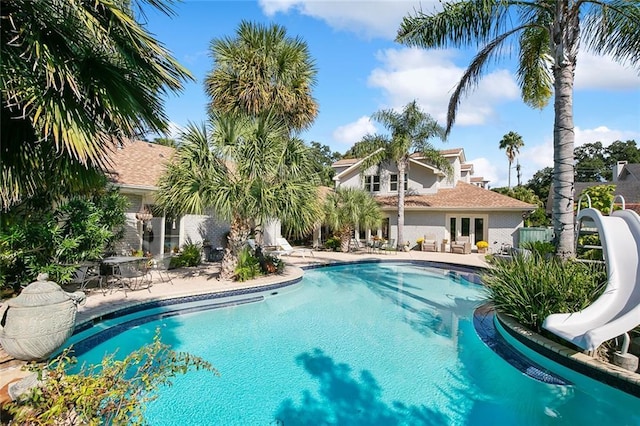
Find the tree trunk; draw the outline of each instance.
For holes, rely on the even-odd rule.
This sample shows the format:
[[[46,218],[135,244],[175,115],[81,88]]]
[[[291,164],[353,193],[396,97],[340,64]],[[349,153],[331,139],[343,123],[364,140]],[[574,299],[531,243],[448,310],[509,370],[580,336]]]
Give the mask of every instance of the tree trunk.
[[[234,216],[231,221],[229,234],[227,240],[227,246],[225,250],[223,258],[221,262],[220,279],[227,280],[233,279],[238,261],[239,254],[245,244],[250,232],[249,221],[236,216]]]
[[[397,162],[398,174],[398,208],[397,227],[398,231],[396,244],[398,249],[401,249],[404,244],[404,227],[405,193],[404,188],[405,178],[405,174],[407,163],[404,159]]]
[[[352,237],[354,228],[353,228],[349,226],[341,229],[340,236],[341,245],[340,247],[342,252],[345,253],[349,251],[349,247],[350,241]]]
[[[553,197],[552,216],[558,255],[565,259],[575,255],[574,219],[574,150],[573,91],[576,56],[579,45],[579,18],[576,10],[570,10],[566,0],[556,2],[556,14],[552,31],[552,47],[554,51],[554,65],[553,69],[555,98],[554,103],[554,154]]]
[[[508,187],[510,190],[511,186],[511,166],[512,162],[509,158],[508,163]]]

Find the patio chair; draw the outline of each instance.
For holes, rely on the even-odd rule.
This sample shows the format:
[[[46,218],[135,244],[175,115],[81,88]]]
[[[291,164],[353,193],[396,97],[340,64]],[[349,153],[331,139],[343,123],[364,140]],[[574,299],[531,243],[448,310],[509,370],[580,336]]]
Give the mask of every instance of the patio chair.
[[[153,258],[151,271],[156,273],[162,282],[168,282],[173,285],[171,276],[168,271],[170,266],[172,256],[168,255],[160,255]]]
[[[461,236],[451,243],[451,250],[450,248],[451,253],[466,254],[471,253],[471,247],[470,238],[467,236]]]
[[[431,252],[437,252],[437,241],[434,235],[425,235],[424,240],[423,240],[421,249],[422,251]]]
[[[78,285],[78,290],[85,292],[89,290],[88,288],[89,284],[96,281],[98,285],[101,289],[102,285],[103,276],[99,275],[98,264],[96,263],[82,263],[75,271],[71,283]]]
[[[146,283],[146,289],[150,291],[151,281],[147,259],[142,258],[138,261],[132,261],[120,263],[114,266],[112,275],[113,281],[109,283],[109,289],[113,291],[114,289],[118,288],[122,289],[126,296],[127,289],[132,290],[136,290]]]
[[[391,251],[393,251],[395,255],[396,253],[397,255],[397,248],[395,244],[395,239],[389,239],[388,242],[383,244],[380,249],[386,252]]]
[[[278,256],[286,255],[289,256],[294,253],[300,253],[304,259],[305,258],[305,254],[310,253],[314,258],[313,250],[306,248],[296,248],[292,247],[286,239],[282,237],[276,238],[276,241],[278,246],[278,250],[272,251],[269,253]]]

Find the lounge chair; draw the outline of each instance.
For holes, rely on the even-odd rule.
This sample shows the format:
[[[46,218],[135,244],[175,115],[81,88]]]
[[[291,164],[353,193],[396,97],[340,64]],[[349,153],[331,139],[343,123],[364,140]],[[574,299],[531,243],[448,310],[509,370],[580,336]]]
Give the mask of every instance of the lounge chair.
[[[294,253],[298,253],[302,254],[303,259],[308,252],[314,257],[313,250],[306,248],[296,248],[292,247],[286,239],[282,237],[276,238],[278,249],[268,253],[278,256],[286,255],[289,256]]]
[[[431,252],[437,252],[437,241],[434,235],[425,235],[424,239],[422,243],[422,251]]]
[[[466,254],[471,253],[471,247],[470,238],[467,236],[461,236],[451,243],[451,253]]]

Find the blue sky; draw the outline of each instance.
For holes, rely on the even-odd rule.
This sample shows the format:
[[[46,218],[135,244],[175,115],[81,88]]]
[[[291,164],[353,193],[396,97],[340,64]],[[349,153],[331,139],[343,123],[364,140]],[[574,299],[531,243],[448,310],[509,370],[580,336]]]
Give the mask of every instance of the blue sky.
[[[343,153],[366,133],[384,132],[383,128],[368,118],[379,109],[399,108],[416,98],[425,111],[444,124],[449,96],[475,51],[409,49],[393,41],[402,17],[416,9],[431,10],[438,5],[438,1],[362,1],[308,0],[248,1],[186,0],[175,7],[176,16],[170,18],[153,11],[147,14],[147,27],[195,77],[196,83],[187,83],[183,92],[167,97],[166,110],[175,131],[189,122],[200,122],[206,119],[207,99],[202,81],[213,66],[209,48],[211,39],[234,35],[241,20],[283,25],[290,37],[299,37],[306,41],[318,71],[314,95],[319,104],[320,112],[313,126],[300,135],[305,141],[317,141]],[[433,146],[442,149],[463,147],[468,161],[474,164],[475,175],[487,177],[492,187],[507,186],[508,163],[504,151],[497,149],[503,134],[514,131],[522,135],[525,145],[519,155],[524,183],[539,169],[552,165],[553,149],[552,145],[553,113],[552,104],[542,110],[531,109],[521,102],[514,74],[512,58],[507,57],[489,71],[476,90],[462,102],[456,123],[447,141],[433,140]],[[640,79],[638,71],[615,63],[608,59],[581,52],[578,59],[574,97],[574,118],[577,145],[598,141],[606,145],[616,140],[634,139],[640,144]],[[512,185],[517,181],[512,170]]]

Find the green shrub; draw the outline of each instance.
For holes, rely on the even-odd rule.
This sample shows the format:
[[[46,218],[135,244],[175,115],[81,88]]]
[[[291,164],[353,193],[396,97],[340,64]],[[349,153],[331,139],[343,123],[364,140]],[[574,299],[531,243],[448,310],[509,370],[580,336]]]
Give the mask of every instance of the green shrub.
[[[201,264],[201,245],[189,241],[181,247],[182,249],[177,256],[172,257],[170,263],[169,268],[172,269],[184,267],[192,267],[197,266]]]
[[[117,190],[101,191],[90,197],[74,197],[54,209],[27,212],[16,210],[0,215],[0,290],[19,289],[20,284],[32,283],[40,272],[47,272],[51,280],[63,284],[70,281],[78,263],[96,260],[114,245],[115,241],[123,235],[125,219],[124,213],[128,202]]]
[[[550,242],[536,241],[532,242],[528,242],[522,243],[522,248],[529,250],[539,255],[540,257],[545,258],[555,254],[556,248],[554,244]]]
[[[337,251],[340,249],[341,245],[341,240],[339,237],[333,236],[326,240],[325,245],[326,248],[333,251]]]
[[[201,261],[201,246],[202,245],[190,242],[187,242],[182,248],[182,250],[179,256],[183,259],[184,266],[196,266],[200,265]]]
[[[587,264],[574,261],[563,261],[557,258],[546,259],[535,253],[529,256],[518,255],[509,260],[493,258],[491,267],[481,275],[490,297],[497,310],[512,317],[521,324],[537,332],[541,331],[542,322],[549,314],[576,312],[587,307],[600,295],[606,284],[606,270],[603,264]]]
[[[148,402],[153,400],[157,397],[154,393],[161,385],[171,385],[171,379],[178,374],[183,374],[192,369],[210,371],[214,374],[219,375],[209,362],[193,355],[175,352],[160,340],[160,335],[157,330],[153,342],[128,355],[121,361],[116,360],[114,354],[106,356],[100,365],[88,368],[83,366],[78,374],[69,374],[70,367],[77,362],[66,352],[52,361],[44,367],[37,364],[31,366],[31,369],[47,379],[31,391],[8,405],[8,410],[13,417],[13,423],[18,424],[42,425],[47,424],[121,424],[144,424],[144,409]]]
[[[235,276],[236,280],[241,282],[246,281],[252,279],[261,274],[261,268],[259,259],[251,254],[249,247],[246,247],[241,250],[239,254],[238,263],[235,270]]]

